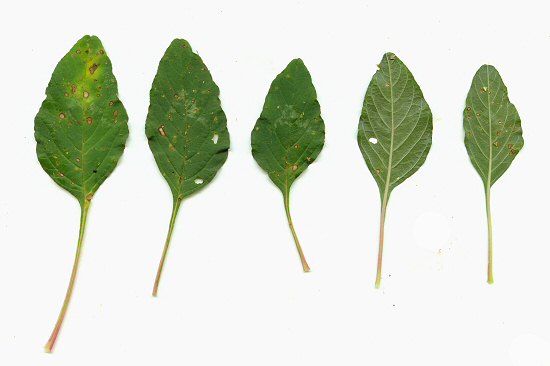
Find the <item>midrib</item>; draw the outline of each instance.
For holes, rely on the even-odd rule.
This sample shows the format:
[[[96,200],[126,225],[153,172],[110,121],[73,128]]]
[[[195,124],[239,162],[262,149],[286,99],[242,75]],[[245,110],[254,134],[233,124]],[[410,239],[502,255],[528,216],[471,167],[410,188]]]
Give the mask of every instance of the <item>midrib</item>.
[[[388,65],[389,78],[390,88],[390,97],[391,125],[390,142],[389,157],[387,173],[386,182],[382,204],[385,208],[387,201],[389,191],[391,175],[392,167],[392,163],[394,140],[394,111],[393,88],[393,84],[391,71],[391,67],[390,60],[386,54],[386,58]]]
[[[82,129],[81,152],[81,167],[83,197],[82,199],[84,203],[88,194],[85,187],[86,179],[85,170],[84,172],[85,166],[85,144],[86,140],[85,135],[86,124],[85,117],[85,107],[84,92],[83,87],[80,91],[80,96],[76,96],[81,100],[81,123]],[[87,77],[86,72],[87,56],[84,62],[84,75],[82,83],[83,85]],[[78,87],[77,90],[78,93]]]
[[[492,144],[493,146],[492,137],[492,132],[491,109],[490,96],[489,92],[490,90],[489,86],[490,82],[489,77],[489,66],[486,66],[487,82],[487,91],[486,89],[487,97],[488,112],[489,136],[489,156],[488,173],[487,178],[486,189],[489,190],[491,184],[492,162]]]

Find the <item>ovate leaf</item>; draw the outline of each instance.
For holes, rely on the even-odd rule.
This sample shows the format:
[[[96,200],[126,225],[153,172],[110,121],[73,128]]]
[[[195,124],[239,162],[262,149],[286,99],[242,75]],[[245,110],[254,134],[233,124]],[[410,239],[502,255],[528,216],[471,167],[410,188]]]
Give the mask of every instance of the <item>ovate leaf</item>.
[[[218,87],[214,82],[210,73],[200,57],[193,52],[189,44],[184,39],[175,39],[168,48],[161,60],[150,93],[150,104],[146,124],[146,133],[150,147],[159,169],[171,189],[173,198],[173,207],[168,234],[154,285],[153,296],[157,295],[158,287],[176,218],[181,202],[187,197],[203,188],[210,183],[227,158],[230,142],[226,124],[226,117],[221,106]]]
[[[503,175],[524,145],[520,118],[514,105],[509,101],[508,91],[495,67],[488,65],[483,65],[475,74],[467,97],[464,115],[465,145],[471,161],[483,182],[486,198],[486,209],[488,224],[488,282],[493,283],[492,227],[490,205],[490,187]]]
[[[63,57],[56,67],[46,91],[46,97],[35,119],[35,136],[37,143],[37,153],[40,164],[56,183],[76,197],[81,205],[81,223],[76,256],[68,290],[61,312],[52,334],[45,348],[48,353],[52,351],[66,312],[74,284],[89,206],[94,195],[98,188],[114,169],[124,149],[128,134],[128,115],[117,94],[117,83],[112,71],[112,66],[100,40],[94,36],[85,36]]]
[[[301,59],[294,59],[275,79],[272,83],[266,98],[262,112],[251,134],[252,152],[253,156],[262,169],[266,171],[271,179],[282,192],[287,219],[299,253],[303,268],[305,272],[310,270],[303,253],[291,219],[290,210],[290,188],[294,182],[316,158],[320,152],[324,144],[325,129],[315,89],[308,71]]]
[[[416,172],[424,162],[431,146],[432,132],[432,114],[415,79],[403,62],[392,53],[386,53],[379,64],[379,69],[374,75],[367,89],[359,124],[358,143],[366,163],[380,190],[381,204],[380,237],[376,286],[378,289],[381,280],[384,226],[387,204],[392,190]]]

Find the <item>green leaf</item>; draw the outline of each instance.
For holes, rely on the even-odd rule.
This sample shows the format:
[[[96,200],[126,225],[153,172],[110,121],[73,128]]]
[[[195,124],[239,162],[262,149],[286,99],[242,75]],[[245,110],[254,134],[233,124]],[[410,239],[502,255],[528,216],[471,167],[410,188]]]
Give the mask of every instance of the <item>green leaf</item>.
[[[484,185],[486,197],[486,208],[488,224],[488,239],[489,243],[488,258],[488,282],[493,284],[492,258],[492,227],[490,207],[490,188],[502,175],[509,167],[524,144],[522,134],[521,121],[515,106],[509,101],[508,91],[495,67],[488,65],[483,65],[475,74],[467,97],[464,115],[465,145],[471,161],[474,167],[482,179]]]
[[[56,183],[76,197],[81,205],[81,224],[76,256],[70,283],[62,309],[53,332],[46,346],[46,351],[51,352],[53,348],[67,309],[74,283],[88,210],[93,196],[99,187],[115,168],[119,159],[123,152],[128,135],[128,115],[117,94],[117,83],[112,71],[112,66],[100,40],[94,36],[85,36],[77,42],[69,52],[61,60],[56,67],[46,91],[46,97],[35,119],[35,136],[37,143],[37,153],[40,164]]]
[[[308,71],[301,59],[294,59],[275,79],[272,83],[266,98],[262,112],[251,134],[252,152],[253,156],[262,169],[266,171],[271,179],[282,192],[287,219],[299,253],[303,268],[305,272],[310,270],[304,256],[291,219],[290,210],[290,188],[293,183],[318,156],[324,144],[325,129],[315,89]]]
[[[154,285],[153,296],[157,295],[158,287],[176,218],[181,202],[187,197],[203,188],[211,182],[227,158],[230,142],[225,115],[221,106],[218,87],[214,82],[210,73],[200,57],[193,52],[188,42],[182,39],[174,39],[161,60],[150,93],[150,104],[145,128],[150,147],[159,169],[171,189],[173,197],[173,207],[168,234]]]
[[[432,131],[432,116],[431,111],[420,89],[413,76],[403,62],[392,53],[385,53],[379,65],[379,69],[374,75],[367,89],[359,124],[358,143],[366,163],[380,190],[381,204],[380,237],[376,287],[379,288],[381,279],[384,230],[384,226],[387,204],[392,190],[416,172],[423,164],[431,147]]]

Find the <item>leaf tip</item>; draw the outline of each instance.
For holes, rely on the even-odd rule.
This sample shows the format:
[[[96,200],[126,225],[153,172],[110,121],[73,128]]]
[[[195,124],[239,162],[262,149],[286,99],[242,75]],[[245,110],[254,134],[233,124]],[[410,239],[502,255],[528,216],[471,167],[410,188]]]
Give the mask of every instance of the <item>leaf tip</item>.
[[[500,75],[498,71],[495,66],[494,66],[490,64],[484,64],[478,69],[478,73],[481,72],[488,72],[495,73],[499,75]]]
[[[391,52],[386,52],[384,56],[386,58],[393,61],[393,60],[397,59],[397,55],[396,57],[395,53]]]
[[[288,64],[287,69],[292,66],[293,67],[295,67],[307,70],[307,68],[305,65],[304,61],[300,58],[295,58]]]
[[[84,43],[91,44],[89,43],[96,44],[101,44],[101,40],[97,36],[93,35],[85,35],[76,43]]]
[[[191,47],[188,41],[182,38],[175,38],[171,43],[170,47],[178,47],[191,50]]]

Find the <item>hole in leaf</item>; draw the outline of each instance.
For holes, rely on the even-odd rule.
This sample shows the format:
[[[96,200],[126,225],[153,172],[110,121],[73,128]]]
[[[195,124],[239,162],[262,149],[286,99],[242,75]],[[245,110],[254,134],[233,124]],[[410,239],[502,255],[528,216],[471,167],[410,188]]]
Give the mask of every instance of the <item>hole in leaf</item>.
[[[377,138],[371,137],[368,141],[373,144],[377,144],[378,142]]]
[[[198,178],[194,180],[194,183],[200,185],[201,183],[202,185],[204,181],[203,180],[203,179]]]

